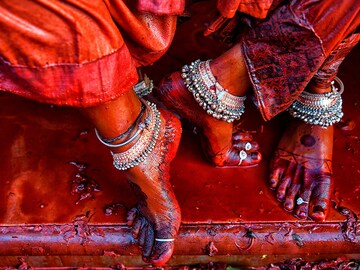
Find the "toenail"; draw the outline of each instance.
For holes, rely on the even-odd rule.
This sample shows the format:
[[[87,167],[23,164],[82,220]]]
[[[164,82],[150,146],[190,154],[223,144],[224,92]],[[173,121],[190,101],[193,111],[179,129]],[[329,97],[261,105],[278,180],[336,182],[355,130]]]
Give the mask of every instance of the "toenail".
[[[286,202],[285,204],[284,202],[284,208],[287,210],[291,210],[292,208],[292,206],[290,202]]]
[[[319,221],[324,221],[325,219],[325,213],[323,212],[316,212],[311,215],[311,216],[314,220]]]
[[[319,206],[314,206],[313,211],[315,213],[324,213],[324,211],[323,207]]]
[[[305,218],[307,217],[306,213],[304,211],[300,211],[299,216],[299,217],[304,219]]]

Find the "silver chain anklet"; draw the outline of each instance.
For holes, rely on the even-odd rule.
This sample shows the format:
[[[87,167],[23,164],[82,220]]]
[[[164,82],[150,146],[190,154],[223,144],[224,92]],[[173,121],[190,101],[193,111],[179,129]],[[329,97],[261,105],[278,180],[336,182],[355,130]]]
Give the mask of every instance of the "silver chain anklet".
[[[138,97],[140,98],[149,94],[152,92],[154,86],[153,81],[152,79],[151,81],[145,73],[144,78],[144,79],[133,86],[133,89]]]
[[[116,169],[121,170],[126,170],[134,167],[145,160],[147,156],[151,153],[154,148],[159,135],[161,123],[160,113],[157,109],[155,104],[148,101],[144,101],[146,102],[147,110],[149,121],[148,125],[143,129],[140,137],[131,148],[123,152],[117,153],[111,152],[113,159],[113,164]]]
[[[186,87],[193,95],[198,104],[210,115],[220,120],[226,121],[230,123],[239,119],[244,112],[245,108],[244,102],[246,98],[245,96],[241,97],[234,96],[221,86],[212,73],[210,67],[210,60],[204,61],[196,60],[189,65],[185,65],[182,69],[182,73],[181,75],[184,80],[184,83]]]
[[[300,94],[299,98],[294,102],[288,110],[291,116],[303,120],[305,123],[313,125],[319,125],[325,128],[331,126],[335,123],[339,122],[343,116],[342,107],[342,100],[341,95],[344,90],[344,86],[341,80],[336,76],[335,81],[340,85],[340,90],[336,87],[333,80],[331,87],[332,91],[323,94],[319,94],[311,93],[304,91]]]

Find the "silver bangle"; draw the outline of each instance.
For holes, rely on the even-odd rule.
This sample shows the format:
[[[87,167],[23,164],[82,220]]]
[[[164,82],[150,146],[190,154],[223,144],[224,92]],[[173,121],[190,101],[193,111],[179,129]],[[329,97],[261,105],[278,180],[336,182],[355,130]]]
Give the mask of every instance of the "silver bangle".
[[[150,121],[147,127],[144,128],[142,133],[140,137],[131,148],[123,152],[116,153],[112,152],[111,153],[113,157],[113,164],[116,169],[121,170],[126,170],[132,168],[136,166],[140,163],[144,161],[154,148],[159,135],[161,123],[160,113],[157,109],[155,104],[148,101],[146,101],[147,105],[147,112],[149,116]]]
[[[323,94],[319,94],[311,93],[304,91],[300,94],[299,98],[294,102],[288,110],[291,116],[303,120],[305,123],[313,125],[319,125],[325,128],[331,126],[335,123],[339,122],[343,116],[342,107],[342,100],[341,95],[344,90],[344,86],[341,80],[336,77],[335,80],[340,86],[340,90],[335,86],[334,81],[331,86],[331,91]]]
[[[150,121],[149,116],[150,115],[147,115],[144,120],[144,121],[139,123],[137,127],[137,129],[134,135],[133,135],[127,140],[121,143],[116,144],[108,142],[109,141],[113,141],[114,139],[106,140],[102,138],[98,132],[98,131],[95,127],[95,132],[96,136],[101,143],[108,147],[115,148],[116,148],[128,145],[128,144],[136,139],[140,134],[143,130],[143,129],[148,127]],[[141,101],[145,107],[146,109],[149,105],[142,99],[140,99]],[[120,135],[115,138],[121,138],[126,132]],[[142,110],[139,115],[141,116],[142,114]],[[135,122],[135,125],[138,120],[138,118]]]
[[[113,148],[121,147],[126,145],[133,141],[133,140],[139,136],[144,127],[145,126],[141,123],[140,123],[138,128],[136,132],[131,138],[124,142],[116,144],[112,144],[105,142],[103,138],[102,139],[98,132],[96,128],[95,131],[96,136],[100,142],[106,146]]]
[[[210,67],[211,60],[205,61],[196,60],[189,65],[185,65],[182,69],[182,73],[181,75],[184,80],[184,83],[186,87],[193,95],[198,104],[211,116],[223,121],[232,122],[239,119],[244,112],[245,107],[244,103],[246,96],[238,97],[231,94],[225,89],[221,85],[216,79],[212,73]]]

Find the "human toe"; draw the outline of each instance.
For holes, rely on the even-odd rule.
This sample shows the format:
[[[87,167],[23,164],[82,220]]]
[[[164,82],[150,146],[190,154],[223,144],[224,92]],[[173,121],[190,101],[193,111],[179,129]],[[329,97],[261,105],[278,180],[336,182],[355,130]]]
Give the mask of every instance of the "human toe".
[[[157,267],[162,266],[170,259],[173,253],[174,247],[174,243],[172,242],[161,242],[155,241],[155,244],[153,248],[153,252],[149,258],[147,259],[149,263],[150,263]]]
[[[326,217],[327,213],[328,205],[328,198],[321,197],[317,197],[312,200],[312,208],[311,206],[309,215],[313,220],[318,221],[324,221]]]
[[[233,137],[234,141],[251,141],[253,140],[253,136],[248,132],[240,130],[235,130],[233,133]]]
[[[234,139],[233,147],[239,150],[252,151],[258,151],[259,149],[259,145],[256,141],[240,140],[235,141]]]
[[[144,261],[148,261],[148,258],[151,254],[154,244],[155,239],[154,236],[154,231],[152,227],[150,226],[149,225],[147,229],[145,232],[142,244],[142,256]]]
[[[262,156],[260,152],[256,151],[252,152],[248,152],[244,150],[240,150],[242,151],[239,151],[236,158],[235,159],[237,163],[237,164],[234,165],[241,166],[253,166],[259,164],[262,159]]]
[[[136,208],[132,208],[127,214],[127,224],[128,226],[132,226],[133,222],[134,224],[135,219],[138,215],[138,209]]]
[[[278,186],[277,187],[276,195],[278,200],[282,202],[283,200],[284,202],[286,194],[289,184],[290,186],[291,180],[291,178],[289,177],[285,177],[281,179]]]
[[[308,218],[309,208],[309,203],[311,195],[310,189],[305,191],[301,192],[299,197],[298,197],[296,201],[295,214],[298,218],[302,219],[306,219]]]

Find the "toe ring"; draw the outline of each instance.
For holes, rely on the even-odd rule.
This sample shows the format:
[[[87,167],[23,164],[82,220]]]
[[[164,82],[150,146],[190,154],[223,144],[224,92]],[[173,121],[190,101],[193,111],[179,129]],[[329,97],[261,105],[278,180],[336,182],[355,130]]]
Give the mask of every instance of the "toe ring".
[[[303,200],[300,196],[296,201],[297,205],[306,204],[308,204],[310,202]]]
[[[239,153],[239,157],[240,159],[238,165],[239,167],[241,165],[242,161],[246,159],[247,157],[247,153],[243,150],[242,149]]]
[[[245,145],[245,150],[248,151],[252,149],[252,146],[250,142],[247,142]]]
[[[176,239],[172,238],[169,238],[165,239],[161,238],[155,238],[155,241],[160,242],[172,242]]]

